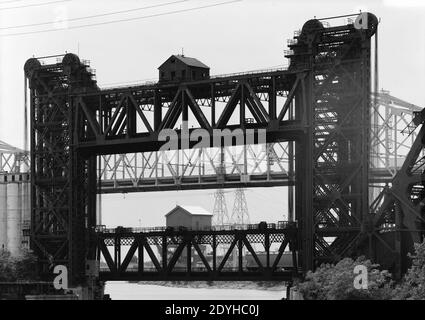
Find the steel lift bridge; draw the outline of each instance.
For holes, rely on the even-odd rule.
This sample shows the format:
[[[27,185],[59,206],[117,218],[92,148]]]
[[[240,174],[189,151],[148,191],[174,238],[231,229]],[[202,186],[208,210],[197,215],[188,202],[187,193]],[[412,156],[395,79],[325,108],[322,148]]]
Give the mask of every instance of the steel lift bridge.
[[[313,269],[322,262],[334,262],[345,256],[364,254],[398,271],[405,260],[405,249],[419,237],[418,228],[405,228],[405,221],[412,214],[389,209],[388,195],[382,195],[378,211],[371,212],[369,208],[369,184],[377,178],[387,194],[395,194],[389,183],[394,175],[388,161],[385,174],[379,164],[370,168],[370,135],[379,146],[384,125],[378,121],[371,127],[371,39],[377,30],[378,21],[374,15],[368,13],[368,29],[357,29],[352,22],[332,27],[324,20],[308,20],[290,43],[286,55],[290,60],[289,69],[211,77],[204,80],[180,83],[162,82],[103,89],[97,86],[92,68],[74,54],[67,54],[57,61],[50,63],[45,59],[30,58],[24,67],[30,90],[32,214],[31,237],[32,247],[39,257],[41,274],[50,275],[54,265],[61,264],[68,267],[71,284],[85,284],[87,261],[94,261],[103,256],[110,270],[99,274],[101,280],[143,279],[148,280],[242,280],[289,279],[298,273]],[[277,186],[287,186],[294,199],[292,221],[274,225],[243,226],[230,230],[139,230],[125,229],[111,233],[96,229],[96,194],[102,192],[130,192],[249,186]],[[253,146],[242,145],[240,155],[228,153],[225,161],[219,148],[215,148],[181,150],[181,145],[165,153],[159,150],[164,143],[157,138],[162,129],[175,129],[181,141],[181,124],[187,121],[193,124],[193,129],[202,128],[212,133],[214,129],[241,129],[245,136],[248,129],[266,129],[267,142],[262,151],[252,154]],[[245,270],[241,260],[244,247],[251,252],[259,267],[253,274]],[[293,267],[285,270],[275,268],[286,249],[293,253]],[[139,258],[149,255],[153,266],[145,269],[141,261],[135,270],[128,267],[136,251]],[[238,250],[238,266],[234,269],[225,268],[227,261],[234,247]],[[229,250],[220,262],[214,252],[219,244],[226,244]],[[203,264],[201,269],[195,268],[189,258],[196,253]],[[256,257],[257,244],[267,253],[266,263]],[[180,258],[186,258],[185,272],[178,271],[175,267]],[[289,161],[275,161],[280,158],[277,150],[285,150]],[[213,259],[207,258],[201,246],[212,249]],[[248,165],[248,158],[259,160],[256,170]],[[269,250],[272,245],[277,246],[277,255],[272,257]],[[388,152],[375,145],[376,154]],[[123,179],[117,179],[118,168],[122,168]],[[123,258],[123,246],[130,247]],[[224,161],[231,163],[222,171]],[[415,217],[422,214],[414,207]],[[113,246],[113,254],[107,249]]]
[[[28,172],[30,165],[30,161],[28,152],[18,148],[12,146],[0,140],[0,174],[4,175],[8,174],[13,175],[11,174],[16,174]],[[4,179],[7,180],[7,178]]]

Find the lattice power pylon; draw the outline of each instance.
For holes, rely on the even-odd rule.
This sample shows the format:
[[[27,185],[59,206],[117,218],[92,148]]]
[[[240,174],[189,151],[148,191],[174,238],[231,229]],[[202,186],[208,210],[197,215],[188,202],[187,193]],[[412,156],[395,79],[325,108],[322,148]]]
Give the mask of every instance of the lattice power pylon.
[[[213,220],[213,224],[216,225],[222,225],[229,224],[230,220],[228,213],[227,207],[224,190],[222,189],[217,189],[215,193],[214,192],[214,196],[215,202],[214,200]]]
[[[235,191],[235,196],[234,205],[231,218],[231,222],[237,224],[245,224],[250,223],[250,221],[247,203],[246,197],[244,188],[237,188]]]
[[[230,218],[228,213],[225,195],[223,188],[216,189],[214,196],[215,200],[214,204],[213,217],[213,225],[224,225],[230,223]],[[225,152],[223,146],[220,151],[220,162],[217,169],[217,175],[219,180],[224,182],[224,176],[226,171],[224,159],[225,157]]]

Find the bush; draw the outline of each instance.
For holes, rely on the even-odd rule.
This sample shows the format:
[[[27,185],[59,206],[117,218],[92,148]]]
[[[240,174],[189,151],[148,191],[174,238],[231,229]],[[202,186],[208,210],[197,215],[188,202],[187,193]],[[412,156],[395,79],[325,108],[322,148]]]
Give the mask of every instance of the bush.
[[[1,250],[0,253],[0,281],[5,282],[13,282],[19,280],[37,280],[38,276],[36,272],[36,267],[37,259],[32,253],[28,251],[24,251],[20,256],[16,257],[12,257],[8,251]]]
[[[409,300],[425,300],[425,240],[420,244],[415,244],[415,255],[409,255],[412,260],[412,266],[405,275],[401,283],[395,288],[393,293],[394,299]]]
[[[348,258],[343,259],[335,265],[325,264],[321,265],[315,272],[308,272],[304,282],[300,283],[295,287],[303,296],[307,300],[351,300],[370,299],[374,300],[389,299],[392,297],[392,292],[393,282],[390,274],[387,270],[381,271],[378,269],[379,265],[373,264],[369,260],[365,260],[363,256],[355,260]],[[366,267],[368,271],[368,289],[357,289],[353,286],[355,275],[353,271],[356,265],[362,265]]]

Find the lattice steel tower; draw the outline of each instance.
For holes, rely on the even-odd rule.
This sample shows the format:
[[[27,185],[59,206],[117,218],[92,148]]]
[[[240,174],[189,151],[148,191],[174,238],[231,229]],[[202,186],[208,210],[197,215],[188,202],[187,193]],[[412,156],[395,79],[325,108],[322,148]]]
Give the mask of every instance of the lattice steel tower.
[[[222,225],[230,223],[230,218],[228,213],[224,190],[221,188],[217,189],[214,195],[215,203],[214,201],[213,218],[213,225]],[[224,181],[224,177],[226,169],[225,170],[224,153],[224,149],[225,148],[221,147],[220,159],[220,163],[218,166],[218,173],[217,171],[218,180]]]
[[[250,221],[247,203],[244,188],[237,188],[235,191],[235,198],[234,205],[231,218],[231,222],[237,224],[243,224],[250,223]]]
[[[223,189],[217,189],[217,190],[214,194],[214,199],[215,199],[214,203],[213,216],[213,224],[216,225],[221,225],[228,224],[230,223],[230,219],[227,208],[224,191]]]

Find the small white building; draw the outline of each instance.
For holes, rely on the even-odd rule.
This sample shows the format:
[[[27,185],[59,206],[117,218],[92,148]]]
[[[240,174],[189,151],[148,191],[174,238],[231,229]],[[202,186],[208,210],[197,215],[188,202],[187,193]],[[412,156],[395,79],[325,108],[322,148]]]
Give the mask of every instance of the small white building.
[[[165,215],[166,219],[166,226],[176,228],[181,227],[185,227],[194,230],[198,230],[209,229],[212,225],[212,220],[213,214],[209,212],[203,208],[198,206],[188,206],[178,205]]]

